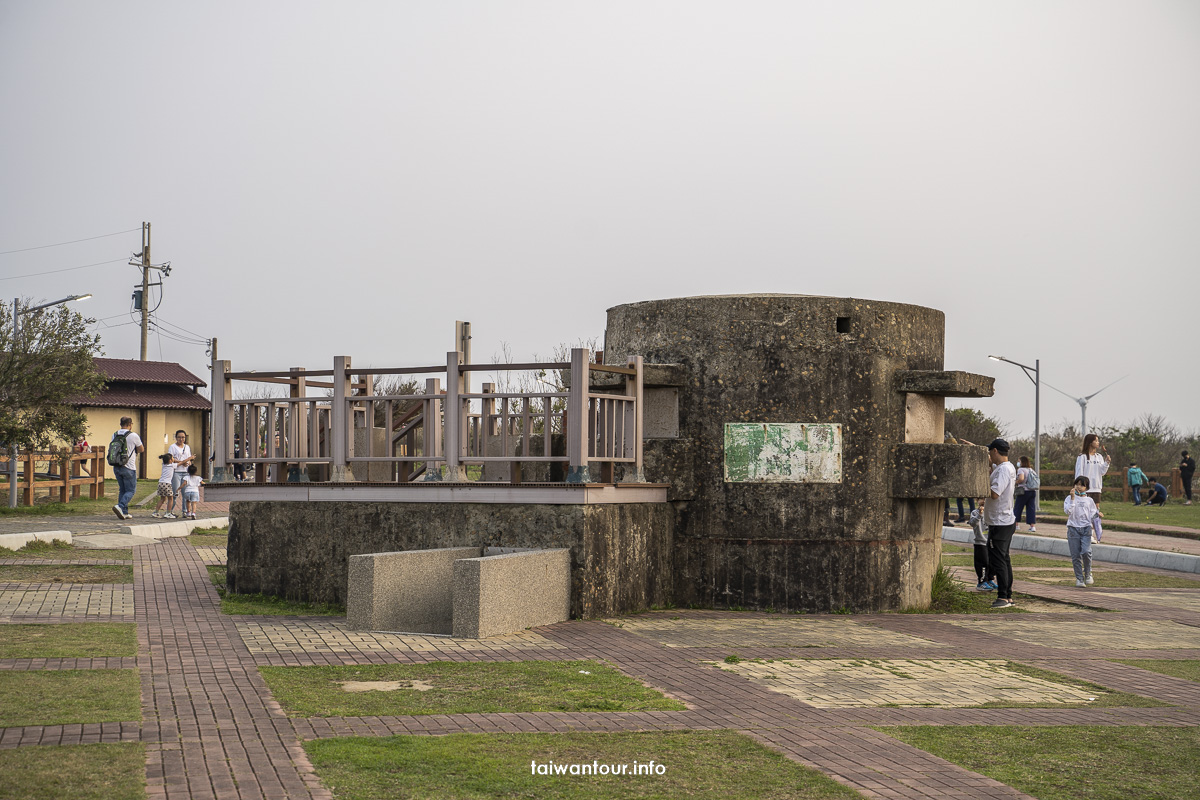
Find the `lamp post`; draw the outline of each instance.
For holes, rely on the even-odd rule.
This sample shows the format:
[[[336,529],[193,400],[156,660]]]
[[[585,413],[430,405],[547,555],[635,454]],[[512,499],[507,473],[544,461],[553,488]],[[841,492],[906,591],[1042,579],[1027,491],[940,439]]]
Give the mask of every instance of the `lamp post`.
[[[1040,468],[1040,359],[1035,360],[1035,366],[1030,367],[1002,356],[989,355],[990,359],[1009,363],[1021,368],[1034,385],[1035,389],[1035,449],[1034,470],[1040,480],[1041,475]],[[1035,492],[1035,509],[1040,509],[1040,487]]]
[[[72,295],[62,299],[21,310],[19,310],[19,298],[14,298],[13,302],[12,325],[12,350],[15,356],[20,330],[20,317],[35,311],[69,302],[89,299],[93,295],[89,293],[82,295]],[[18,451],[15,443],[9,442],[9,469],[8,473],[9,485],[9,508],[17,508],[17,465]],[[28,476],[30,480],[32,484],[32,476]]]

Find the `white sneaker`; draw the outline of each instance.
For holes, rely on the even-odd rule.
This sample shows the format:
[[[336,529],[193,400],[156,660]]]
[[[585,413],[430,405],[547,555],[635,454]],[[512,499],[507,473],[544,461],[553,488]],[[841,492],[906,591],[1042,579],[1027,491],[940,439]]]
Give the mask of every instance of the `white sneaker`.
[[[1036,532],[1036,527],[1032,525],[1030,525],[1028,529],[1029,532]]]
[[[1084,581],[1078,580],[1074,583],[1077,588],[1086,588],[1086,584]]]
[[[157,510],[152,512],[150,516],[153,518],[158,518],[161,516],[159,512]]]
[[[1088,573],[1085,577],[1085,585],[1093,585],[1094,581],[1091,573]]]
[[[169,519],[175,519],[177,518],[175,514],[170,512],[165,513],[162,518]]]
[[[119,505],[114,505],[112,508],[113,511],[119,519],[125,519],[124,513],[121,509]]]
[[[132,519],[134,515],[126,513],[123,517],[123,519],[128,520]]]
[[[1098,541],[1093,531],[1091,537],[1090,537],[1090,541],[1093,545],[1094,544],[1098,543]]]

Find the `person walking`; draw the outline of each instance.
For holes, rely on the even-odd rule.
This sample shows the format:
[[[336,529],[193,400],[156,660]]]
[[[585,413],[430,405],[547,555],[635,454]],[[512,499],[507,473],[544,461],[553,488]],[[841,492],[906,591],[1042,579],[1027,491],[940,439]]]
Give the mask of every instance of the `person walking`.
[[[1086,476],[1076,478],[1071,491],[1064,500],[1064,512],[1067,516],[1068,545],[1078,589],[1094,584],[1092,573],[1091,535],[1093,518],[1101,514],[1088,494],[1090,482]]]
[[[144,452],[144,446],[138,434],[132,431],[132,417],[125,416],[120,419],[120,429],[114,433],[107,458],[118,484],[118,502],[111,508],[120,519],[131,519],[132,515],[128,513],[128,505],[136,492],[137,478],[136,466],[138,454]]]
[[[1014,514],[1018,525],[1024,509],[1028,532],[1035,532],[1037,491],[1034,485],[1036,474],[1030,465],[1028,457],[1022,456],[1019,460],[1019,467],[1016,471],[1016,487],[1014,493]]]
[[[1136,460],[1132,460],[1127,471],[1127,483],[1132,492],[1135,506],[1141,506],[1141,501],[1140,491],[1142,486],[1148,482],[1148,478],[1138,465]]]
[[[1192,482],[1196,466],[1194,458],[1189,456],[1189,451],[1182,451],[1182,459],[1179,467],[1184,493],[1186,497],[1186,501],[1184,505],[1192,505]]]
[[[997,598],[991,606],[996,609],[1014,607],[1012,599],[1013,574],[1009,551],[1016,528],[1016,518],[1013,511],[1016,482],[1016,470],[1008,459],[1009,443],[1002,439],[996,438],[988,446],[988,453],[992,468],[990,479],[990,497],[984,500],[984,514],[988,527],[988,562],[997,587]]]
[[[1077,457],[1074,473],[1074,479],[1082,476],[1089,478],[1089,487],[1087,494],[1099,508],[1101,500],[1103,477],[1108,471],[1111,464],[1111,458],[1106,451],[1101,456],[1100,451],[1104,448],[1097,434],[1089,433],[1084,437],[1081,454]],[[1099,541],[1102,537],[1102,529],[1100,525],[1100,515],[1092,517],[1095,541]]]

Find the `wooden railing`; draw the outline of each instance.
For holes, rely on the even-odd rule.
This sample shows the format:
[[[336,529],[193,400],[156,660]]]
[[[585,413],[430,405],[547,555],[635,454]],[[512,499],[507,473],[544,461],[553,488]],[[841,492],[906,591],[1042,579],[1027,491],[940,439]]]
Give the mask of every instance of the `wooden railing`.
[[[463,364],[461,352],[448,352],[445,366],[355,370],[349,357],[336,357],[333,370],[315,371],[294,368],[286,372],[232,372],[228,361],[214,362],[214,458],[217,480],[231,478],[229,467],[253,468],[256,482],[282,482],[299,480],[397,482],[420,480],[521,482],[523,463],[558,465],[550,475],[567,482],[613,481],[615,464],[625,465],[627,478],[640,481],[642,462],[642,359],[635,356],[625,367],[591,364],[589,350],[575,349],[570,362],[472,365]],[[567,378],[565,390],[498,391],[495,383],[483,383],[479,391],[468,391],[470,372],[556,372]],[[287,385],[290,397],[234,399],[234,381]],[[424,379],[423,392],[412,394],[376,394],[375,385],[383,375]],[[612,393],[590,391],[591,372],[615,373],[624,377],[623,385]],[[329,390],[318,397],[307,393],[313,388]]]
[[[17,486],[19,502],[32,507],[36,493],[46,490],[52,499],[57,498],[57,502],[67,503],[80,497],[83,487],[87,487],[89,499],[100,499],[106,494],[104,485],[106,468],[105,448],[101,446],[78,452],[71,448],[60,448],[52,447],[46,451],[26,451],[17,455],[18,473]],[[7,498],[9,477],[9,455],[6,450],[0,454],[0,493]]]
[[[1074,477],[1074,470],[1061,470],[1043,469],[1041,473],[1042,480],[1041,491],[1070,492]],[[1105,483],[1101,497],[1121,493],[1123,503],[1132,500],[1132,492],[1128,484],[1125,470],[1112,467],[1105,476]],[[1180,497],[1183,493],[1182,481],[1178,467],[1167,471],[1145,472],[1150,481],[1156,480],[1166,486],[1171,497]],[[1061,476],[1062,485],[1052,485],[1047,482],[1053,476]],[[1145,488],[1143,488],[1143,500],[1145,497]],[[1053,477],[1056,481],[1061,479]]]

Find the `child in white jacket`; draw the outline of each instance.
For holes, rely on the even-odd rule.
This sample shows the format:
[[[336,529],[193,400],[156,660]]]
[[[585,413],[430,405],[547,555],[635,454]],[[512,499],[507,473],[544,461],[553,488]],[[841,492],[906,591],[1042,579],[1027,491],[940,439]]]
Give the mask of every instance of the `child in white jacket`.
[[[1082,588],[1093,584],[1091,564],[1091,536],[1093,532],[1093,521],[1103,516],[1088,493],[1090,482],[1088,476],[1080,476],[1075,479],[1072,490],[1064,500],[1064,511],[1067,515],[1067,539],[1076,581],[1076,587]]]

